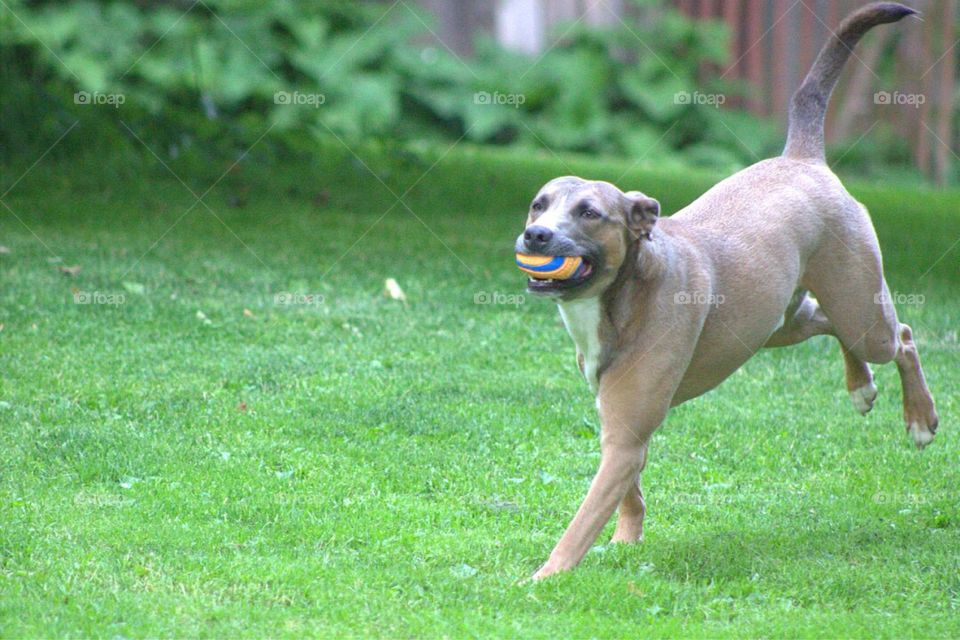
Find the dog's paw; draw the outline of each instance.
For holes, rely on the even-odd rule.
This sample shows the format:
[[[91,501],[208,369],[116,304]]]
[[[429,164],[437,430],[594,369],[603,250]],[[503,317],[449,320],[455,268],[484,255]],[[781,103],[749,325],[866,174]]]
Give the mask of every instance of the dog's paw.
[[[917,448],[921,450],[929,444],[934,439],[939,422],[936,412],[931,406],[930,412],[925,415],[919,415],[915,414],[907,416],[907,424],[906,428],[913,440]]]
[[[556,562],[549,560],[531,576],[530,580],[534,582],[540,581],[554,574],[572,569],[573,567],[564,563]]]
[[[912,422],[907,425],[907,430],[913,439],[913,443],[917,445],[917,449],[922,449],[933,441],[935,433],[925,426],[921,426],[919,422]]]
[[[872,382],[850,391],[851,401],[855,408],[861,415],[866,415],[872,409],[878,393],[876,385]]]
[[[918,449],[922,449],[934,440],[939,422],[933,399],[928,393],[923,394],[914,394],[908,397],[904,407],[904,417],[907,431],[910,435]]]

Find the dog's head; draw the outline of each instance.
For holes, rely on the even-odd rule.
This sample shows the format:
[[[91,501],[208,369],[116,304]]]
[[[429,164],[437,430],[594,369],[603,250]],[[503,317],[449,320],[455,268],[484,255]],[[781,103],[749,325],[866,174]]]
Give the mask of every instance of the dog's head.
[[[587,181],[577,177],[559,177],[543,186],[532,201],[524,232],[517,238],[515,249],[517,253],[546,256],[574,256],[583,258],[584,266],[571,279],[557,280],[530,278],[527,289],[532,293],[556,296],[564,300],[598,295],[613,283],[628,255],[631,245],[650,237],[661,207],[657,201],[637,191],[624,193],[608,182]]]

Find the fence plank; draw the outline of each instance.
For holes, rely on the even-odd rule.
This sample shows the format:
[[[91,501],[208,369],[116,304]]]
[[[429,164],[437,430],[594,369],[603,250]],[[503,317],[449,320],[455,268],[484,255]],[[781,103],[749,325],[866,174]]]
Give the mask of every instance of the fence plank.
[[[771,54],[768,58],[772,66],[770,71],[773,108],[773,113],[785,118],[789,97],[792,87],[790,70],[794,61],[790,59],[790,48],[788,40],[791,34],[791,7],[798,6],[791,0],[774,0],[773,5],[774,9]]]
[[[727,1],[722,8],[722,18],[727,25],[730,33],[730,65],[722,73],[730,78],[740,80],[744,74],[744,64],[740,53],[743,47],[743,35],[745,31],[741,17],[741,2],[733,2]],[[743,108],[744,102],[740,95],[729,101],[730,106],[737,108]]]
[[[437,35],[443,44],[459,54],[467,55],[473,51],[473,39],[477,32],[490,30],[493,23],[493,14],[492,7],[482,3],[475,3],[470,0],[421,0],[422,5],[431,13],[438,18],[438,30]]]
[[[934,29],[922,28],[908,33],[904,39],[908,46],[912,45],[913,50],[908,49],[902,67],[911,72],[907,77],[912,92],[931,95],[933,76],[925,72],[933,63],[932,34]],[[926,101],[909,116],[913,121],[906,127],[901,126],[900,131],[915,131],[916,138],[913,145],[914,156],[921,171],[928,176],[931,172],[931,156],[932,134],[924,125],[929,119],[930,104]],[[918,68],[917,61],[923,75],[918,78],[914,70]],[[902,114],[908,110],[897,110]]]
[[[934,176],[938,185],[944,186],[947,182],[950,173],[952,152],[949,145],[953,144],[953,107],[956,73],[955,61],[956,25],[956,0],[945,0],[943,10],[943,18],[941,22],[941,47],[944,57],[939,61],[940,69],[939,81],[937,130],[939,139],[936,146]]]
[[[764,80],[763,63],[763,47],[764,29],[763,16],[764,0],[748,0],[748,32],[746,56],[747,76],[754,88],[749,103],[751,111],[757,114],[764,115],[769,111],[766,106],[767,86]]]

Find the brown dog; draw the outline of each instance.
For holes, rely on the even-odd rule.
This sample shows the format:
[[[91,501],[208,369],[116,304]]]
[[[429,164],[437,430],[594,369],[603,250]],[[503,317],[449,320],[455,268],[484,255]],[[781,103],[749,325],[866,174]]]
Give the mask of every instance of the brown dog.
[[[525,230],[515,245],[518,253],[555,256],[581,256],[589,266],[574,280],[529,280],[528,291],[556,298],[564,322],[576,345],[579,366],[595,395],[602,425],[600,466],[583,503],[547,561],[533,576],[538,579],[577,566],[619,504],[619,516],[613,542],[632,542],[641,539],[645,506],[639,483],[649,439],[671,407],[711,390],[762,348],[791,345],[824,333],[839,339],[845,362],[847,386],[858,412],[870,411],[877,392],[868,363],[896,362],[901,377],[906,426],[918,448],[932,441],[938,421],[909,326],[899,323],[882,270],[881,253],[868,212],[845,189],[825,163],[823,125],[827,102],[842,68],[856,43],[871,28],[916,13],[903,5],[886,2],[868,5],[849,16],[822,50],[791,103],[787,144],[781,157],[762,161],[723,181],[674,216],[659,220],[659,202],[639,192],[622,192],[611,184],[567,177],[551,180],[534,197]]]

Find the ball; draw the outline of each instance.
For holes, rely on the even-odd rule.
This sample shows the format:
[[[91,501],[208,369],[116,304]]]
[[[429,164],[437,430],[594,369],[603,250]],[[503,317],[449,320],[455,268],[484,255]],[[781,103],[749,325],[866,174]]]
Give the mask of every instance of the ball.
[[[580,272],[584,264],[583,258],[576,256],[539,256],[518,254],[516,256],[516,263],[519,269],[534,278],[544,280],[549,279],[564,280],[572,278]]]

